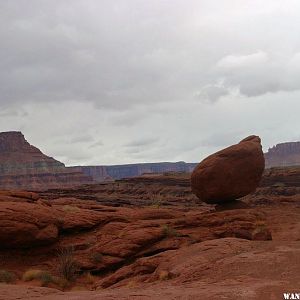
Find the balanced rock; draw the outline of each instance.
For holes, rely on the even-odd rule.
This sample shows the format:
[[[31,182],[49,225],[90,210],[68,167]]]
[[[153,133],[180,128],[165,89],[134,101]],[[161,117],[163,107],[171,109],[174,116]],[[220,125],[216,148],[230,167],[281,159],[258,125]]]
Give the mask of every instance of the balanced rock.
[[[242,197],[254,191],[257,187],[261,179],[265,164],[264,160],[264,156],[262,151],[261,140],[258,136],[249,136],[237,144],[222,150],[211,155],[198,164],[191,176],[191,185],[193,193],[196,194],[199,199],[207,203],[221,203],[231,201]]]

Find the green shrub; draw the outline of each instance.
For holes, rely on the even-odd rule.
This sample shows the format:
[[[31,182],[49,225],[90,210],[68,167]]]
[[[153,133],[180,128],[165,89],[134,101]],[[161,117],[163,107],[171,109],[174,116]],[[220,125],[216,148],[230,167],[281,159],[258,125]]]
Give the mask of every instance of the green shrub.
[[[12,273],[8,271],[4,270],[0,270],[0,282],[3,283],[10,283],[14,281],[15,279],[15,275]]]
[[[32,269],[25,272],[22,277],[23,281],[28,281],[37,280],[41,281],[42,285],[45,286],[46,286],[51,283],[54,283],[55,281],[50,273],[46,271],[36,269]]]
[[[146,195],[146,197],[149,201],[150,199],[149,205],[154,208],[160,208],[162,204],[163,205],[165,197],[164,196],[161,192],[148,192]]]
[[[162,234],[166,237],[178,237],[179,235],[177,231],[173,228],[168,225],[163,225],[162,230]]]
[[[79,271],[79,266],[77,262],[75,261],[74,256],[74,251],[73,247],[69,247],[67,248],[63,248],[58,251],[58,271],[60,275],[61,276],[68,281],[73,281]]]

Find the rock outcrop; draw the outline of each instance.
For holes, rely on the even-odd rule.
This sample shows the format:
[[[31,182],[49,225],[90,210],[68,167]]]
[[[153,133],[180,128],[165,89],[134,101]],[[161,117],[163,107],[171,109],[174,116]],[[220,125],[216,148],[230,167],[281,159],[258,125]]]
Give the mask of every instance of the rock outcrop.
[[[276,145],[269,149],[267,153],[265,153],[265,156],[266,168],[274,167],[278,167],[291,166],[300,165],[300,142],[288,142],[286,143],[281,143]]]
[[[0,198],[0,248],[24,248],[54,243],[58,236],[58,228],[59,222],[55,216],[55,210],[47,206],[40,204],[13,202],[1,201],[1,195]]]
[[[201,200],[208,203],[221,203],[231,201],[247,195],[254,191],[258,186],[264,170],[264,158],[261,145],[261,139],[257,136],[251,136],[246,138],[239,143],[211,155],[202,161],[194,170],[191,176],[191,182],[192,190],[197,196]]]
[[[79,170],[74,170],[66,168],[64,164],[44,154],[37,148],[28,143],[21,132],[2,132],[0,135],[0,188],[5,189],[17,189],[36,190],[45,189],[53,187],[72,186],[92,182],[91,178],[85,175]]]

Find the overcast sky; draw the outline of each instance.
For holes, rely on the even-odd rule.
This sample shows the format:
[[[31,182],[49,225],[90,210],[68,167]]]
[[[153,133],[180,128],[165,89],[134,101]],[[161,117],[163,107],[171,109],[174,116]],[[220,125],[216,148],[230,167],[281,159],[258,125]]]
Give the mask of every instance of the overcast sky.
[[[137,162],[180,161],[197,162],[209,154],[238,141],[251,134],[261,135],[265,152],[271,146],[279,142],[300,140],[300,0],[290,0],[180,0],[0,0],[0,131],[21,130],[29,142],[40,148],[43,152],[69,165],[130,163]]]

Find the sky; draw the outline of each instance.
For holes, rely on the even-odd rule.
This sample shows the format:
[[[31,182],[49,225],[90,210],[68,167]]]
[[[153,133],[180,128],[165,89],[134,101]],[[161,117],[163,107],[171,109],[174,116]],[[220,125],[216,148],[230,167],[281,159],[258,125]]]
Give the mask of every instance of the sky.
[[[144,162],[175,161],[197,162],[214,152],[237,142],[249,135],[255,134],[261,136],[264,151],[280,142],[300,140],[300,0],[294,0],[150,0],[0,0],[0,131],[21,130],[28,141],[39,148],[45,153],[69,165],[100,165]]]

